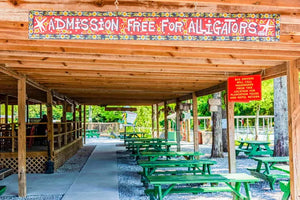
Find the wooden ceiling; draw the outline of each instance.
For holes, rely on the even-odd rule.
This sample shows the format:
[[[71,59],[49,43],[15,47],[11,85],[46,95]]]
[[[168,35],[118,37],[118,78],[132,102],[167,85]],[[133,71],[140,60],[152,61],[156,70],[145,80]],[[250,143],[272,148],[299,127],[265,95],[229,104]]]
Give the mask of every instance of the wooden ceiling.
[[[126,41],[52,40],[28,40],[28,14],[29,10],[86,11],[117,11],[113,0],[69,0],[63,1],[37,0],[0,0],[0,64],[4,64],[9,69],[25,75],[32,80],[44,86],[83,104],[110,105],[148,105],[178,98],[182,100],[189,98],[192,92],[202,95],[224,89],[226,79],[231,76],[259,73],[266,79],[286,74],[286,62],[300,59],[300,0],[207,0],[203,1],[191,0],[179,0],[175,1],[163,0],[119,0],[118,11],[139,12],[157,11],[162,12],[205,12],[228,13],[273,13],[281,15],[281,31],[280,42],[237,42],[203,41],[192,42],[182,41]],[[6,76],[0,75],[0,94],[15,95],[17,90],[15,81]],[[40,94],[36,92],[32,97]]]

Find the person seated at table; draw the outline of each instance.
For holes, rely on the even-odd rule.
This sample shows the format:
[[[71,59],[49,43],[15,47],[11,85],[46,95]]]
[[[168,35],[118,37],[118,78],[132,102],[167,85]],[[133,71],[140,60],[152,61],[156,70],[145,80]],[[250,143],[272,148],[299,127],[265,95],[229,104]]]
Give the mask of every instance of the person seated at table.
[[[37,127],[36,135],[45,136],[47,135],[47,123],[44,122],[48,122],[47,115],[43,115],[42,120],[41,118],[40,123],[44,123],[43,124],[39,124]],[[45,138],[37,138],[38,140],[39,141],[43,143],[45,140]]]

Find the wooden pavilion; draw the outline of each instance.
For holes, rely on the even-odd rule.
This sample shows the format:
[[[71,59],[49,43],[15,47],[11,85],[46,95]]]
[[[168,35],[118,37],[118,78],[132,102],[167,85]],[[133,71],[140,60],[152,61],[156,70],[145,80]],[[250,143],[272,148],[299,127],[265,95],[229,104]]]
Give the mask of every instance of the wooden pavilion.
[[[81,105],[165,105],[175,102],[179,104],[183,101],[193,99],[193,108],[197,107],[197,97],[227,89],[227,77],[234,76],[260,74],[264,80],[286,75],[288,80],[289,128],[291,184],[291,196],[293,200],[300,199],[300,171],[299,87],[298,78],[300,63],[300,0],[251,0],[247,1],[241,0],[172,0],[124,0],[52,1],[46,0],[34,1],[8,0],[0,2],[0,83],[0,102],[6,104],[6,114],[9,105],[18,105],[18,123],[9,123],[7,118],[5,126],[10,131],[8,135],[0,137],[10,141],[10,152],[0,153],[0,161],[13,164],[19,175],[19,196],[26,196],[26,173],[30,167],[25,163],[40,163],[48,160],[47,151],[26,152],[26,130],[30,124],[26,124],[26,104],[47,104],[48,120],[47,124],[48,138],[51,142],[50,149],[50,156],[56,167],[62,164],[69,156],[73,155],[82,144]],[[45,11],[152,12],[242,13],[258,14],[263,13],[280,15],[280,41],[267,42],[253,41],[206,41],[146,40],[38,40],[28,39],[29,15],[30,10]],[[234,102],[227,102],[229,160],[230,172],[235,172],[234,120],[233,115]],[[56,124],[52,122],[52,103],[64,105],[64,113],[62,123]],[[73,121],[67,123],[65,115],[66,111],[73,112]],[[13,129],[17,127],[18,135],[14,135]],[[193,109],[194,116],[197,116],[197,109]],[[196,133],[194,140],[197,145],[198,139]],[[193,128],[197,130],[197,125]]]

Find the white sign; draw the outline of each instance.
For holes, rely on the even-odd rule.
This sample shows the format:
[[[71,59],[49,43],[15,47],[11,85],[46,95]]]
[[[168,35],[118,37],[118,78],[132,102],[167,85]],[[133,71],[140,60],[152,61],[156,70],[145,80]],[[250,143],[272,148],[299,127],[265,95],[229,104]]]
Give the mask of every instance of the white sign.
[[[209,105],[213,106],[217,106],[221,105],[221,99],[209,99],[208,101]]]
[[[126,112],[127,125],[128,124],[133,124],[135,122],[137,115],[136,113],[132,112]]]

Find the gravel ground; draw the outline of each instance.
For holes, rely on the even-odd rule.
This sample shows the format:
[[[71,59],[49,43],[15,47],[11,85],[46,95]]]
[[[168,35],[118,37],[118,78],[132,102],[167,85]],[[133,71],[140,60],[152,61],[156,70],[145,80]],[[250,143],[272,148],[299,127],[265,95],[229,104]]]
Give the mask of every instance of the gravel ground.
[[[124,150],[119,150],[117,153],[118,157],[119,185],[119,194],[120,200],[145,200],[150,198],[144,195],[144,188],[140,180],[140,176],[138,172],[142,171],[142,168],[137,165],[133,157],[130,157],[128,152]],[[275,185],[275,191],[270,190],[269,183],[262,181],[249,186],[251,187],[252,199],[257,200],[281,200],[282,194],[278,182]],[[203,193],[198,195],[188,194],[171,194],[166,196],[163,200],[203,200],[210,199],[214,200],[218,199],[227,200],[232,200],[232,194],[227,192],[223,192],[221,193]],[[212,166],[212,173],[228,173],[228,159],[227,154],[224,153],[224,158],[217,158],[211,159],[217,161],[217,164]],[[245,173],[249,174],[247,167],[256,167],[256,163],[254,160],[241,156],[237,160],[237,172],[241,173]],[[210,145],[199,145],[200,152],[206,154],[200,157],[202,158],[210,159],[210,155],[211,149]],[[193,145],[190,143],[182,142],[182,151],[193,151]]]
[[[117,143],[118,148],[117,155],[118,163],[119,195],[119,200],[148,200],[150,197],[144,196],[144,188],[140,180],[140,176],[138,173],[143,169],[137,165],[133,157],[130,157],[128,152],[123,147],[118,146],[123,143],[116,139],[104,139],[89,138],[86,145],[80,150],[61,167],[54,173],[66,173],[79,172],[84,165],[97,144],[106,143]],[[275,190],[271,191],[267,182],[262,181],[251,185],[251,189],[253,200],[280,200],[282,195],[277,182],[275,185]],[[205,193],[197,195],[189,194],[171,194],[165,197],[164,200],[204,200],[208,199],[215,200],[232,200],[232,194],[223,192],[221,193]],[[61,200],[64,195],[49,195],[35,196],[33,195],[26,198],[8,197],[0,197],[1,200]],[[217,164],[212,166],[212,173],[228,173],[228,167],[227,154],[224,153],[224,158],[214,158],[217,162]],[[237,160],[237,172],[248,173],[247,167],[256,167],[256,162],[251,159],[240,156]],[[210,159],[210,153],[211,149],[210,145],[199,145],[200,152],[205,153],[201,158]],[[193,147],[192,143],[182,142],[182,151],[193,151]]]

